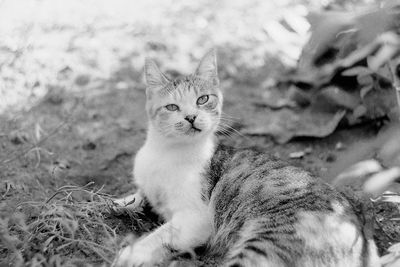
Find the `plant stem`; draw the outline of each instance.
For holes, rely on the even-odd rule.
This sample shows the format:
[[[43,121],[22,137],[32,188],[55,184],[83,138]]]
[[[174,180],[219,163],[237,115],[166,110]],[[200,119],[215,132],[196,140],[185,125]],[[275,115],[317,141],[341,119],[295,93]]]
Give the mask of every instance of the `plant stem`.
[[[396,68],[400,68],[400,58],[396,59],[389,62],[389,68],[392,75],[392,83],[396,93],[397,102],[399,111],[399,121],[400,119],[400,78],[397,74]]]

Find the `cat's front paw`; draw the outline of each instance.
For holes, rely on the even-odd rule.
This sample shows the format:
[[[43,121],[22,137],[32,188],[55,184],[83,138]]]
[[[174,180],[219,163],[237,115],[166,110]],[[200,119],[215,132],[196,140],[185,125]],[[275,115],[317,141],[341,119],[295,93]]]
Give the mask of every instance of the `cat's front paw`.
[[[144,244],[141,244],[141,241],[133,245],[130,245],[122,249],[113,266],[118,267],[146,267],[157,266],[161,262],[162,258],[162,252],[152,249]]]
[[[144,200],[141,194],[137,193],[136,194],[130,195],[126,197],[118,199],[114,199],[112,208],[113,212],[120,213],[125,213],[126,211],[137,212],[141,211],[143,207],[144,203]]]

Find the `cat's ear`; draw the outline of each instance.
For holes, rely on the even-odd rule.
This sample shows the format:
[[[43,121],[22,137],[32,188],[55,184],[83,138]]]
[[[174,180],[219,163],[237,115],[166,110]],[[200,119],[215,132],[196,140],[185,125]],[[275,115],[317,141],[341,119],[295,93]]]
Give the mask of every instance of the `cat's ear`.
[[[211,50],[207,52],[200,62],[199,65],[196,70],[195,75],[199,76],[207,80],[212,81],[214,85],[218,85],[219,83],[217,71],[217,66],[216,53],[215,49],[211,49]]]
[[[169,81],[167,77],[160,71],[156,64],[152,59],[146,58],[145,63],[144,71],[145,73],[146,83],[147,87],[146,92],[150,91],[151,92],[157,91],[169,83]]]

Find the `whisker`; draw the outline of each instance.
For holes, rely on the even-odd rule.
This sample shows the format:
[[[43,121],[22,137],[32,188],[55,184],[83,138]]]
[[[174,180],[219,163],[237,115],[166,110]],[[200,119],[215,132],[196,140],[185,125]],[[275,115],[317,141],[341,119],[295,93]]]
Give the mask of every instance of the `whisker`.
[[[227,130],[231,132],[233,132],[242,137],[247,138],[249,137],[247,137],[237,130],[231,126],[226,124],[220,124],[221,127],[225,127],[226,129]]]
[[[234,133],[235,133],[235,132],[227,128],[222,126],[221,124],[217,129],[218,132],[219,130],[219,132],[231,135]]]
[[[232,132],[227,132],[223,130],[217,130],[217,134],[225,137],[230,138],[232,137]]]

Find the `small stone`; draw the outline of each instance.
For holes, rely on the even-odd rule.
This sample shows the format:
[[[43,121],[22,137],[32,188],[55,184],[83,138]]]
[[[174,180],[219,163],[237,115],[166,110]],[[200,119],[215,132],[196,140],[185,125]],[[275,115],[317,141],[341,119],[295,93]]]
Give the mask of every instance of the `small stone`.
[[[120,128],[126,131],[132,130],[133,127],[131,121],[127,119],[122,118],[117,120],[117,124],[121,127]]]
[[[308,147],[304,149],[305,154],[311,154],[313,150],[312,147]]]
[[[82,75],[78,75],[75,80],[75,84],[79,85],[80,86],[84,86],[88,84],[90,80],[90,77],[88,75],[80,74]]]
[[[69,169],[71,168],[70,164],[67,160],[63,159],[58,159],[60,160],[55,160],[53,163],[54,166],[58,166],[61,169]]]
[[[92,150],[96,149],[96,144],[92,142],[88,142],[84,144],[83,143],[82,149],[87,150]]]
[[[343,150],[345,148],[343,143],[341,142],[339,142],[335,145],[335,149],[338,150]]]
[[[66,177],[69,172],[71,168],[71,167],[68,161],[63,159],[61,159],[54,161],[52,164],[47,166],[47,169],[51,176],[57,179],[62,179]]]
[[[119,82],[115,85],[116,89],[120,90],[124,90],[129,89],[129,84],[125,82],[121,81]]]
[[[297,152],[293,152],[289,154],[289,157],[293,159],[299,159],[304,157],[305,153],[304,151],[299,151]]]

